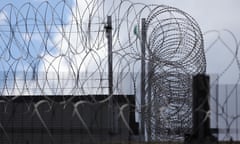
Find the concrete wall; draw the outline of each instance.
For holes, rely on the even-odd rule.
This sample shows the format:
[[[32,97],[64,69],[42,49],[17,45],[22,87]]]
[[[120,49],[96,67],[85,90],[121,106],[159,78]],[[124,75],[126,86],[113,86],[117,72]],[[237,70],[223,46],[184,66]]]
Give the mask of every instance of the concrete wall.
[[[109,105],[110,102],[94,104],[80,104],[75,110],[73,106],[83,98],[79,98],[71,101],[65,105],[61,104],[60,101],[56,101],[46,100],[50,103],[45,102],[41,104],[36,108],[36,103],[42,100],[38,97],[26,97],[23,99],[5,103],[0,103],[0,143],[3,144],[43,144],[52,143],[57,144],[94,143],[110,143],[115,142],[128,141],[131,134],[123,120],[119,115],[121,105],[128,103],[126,99],[115,99],[113,105]],[[134,114],[134,112],[130,113],[131,107],[127,107],[123,111],[124,118],[130,126],[130,121],[136,121],[129,115]],[[45,100],[47,99],[41,97]]]

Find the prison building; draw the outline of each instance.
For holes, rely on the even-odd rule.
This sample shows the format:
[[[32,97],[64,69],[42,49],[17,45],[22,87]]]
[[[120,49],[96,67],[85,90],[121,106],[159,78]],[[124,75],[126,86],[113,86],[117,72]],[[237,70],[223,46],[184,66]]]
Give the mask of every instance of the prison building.
[[[104,143],[115,143],[130,141],[132,136],[138,133],[138,124],[135,120],[135,97],[132,95],[115,95],[109,100],[109,95],[88,95],[84,96],[23,96],[13,97],[15,96],[0,97],[0,143],[3,144],[77,144],[81,143],[85,144]]]

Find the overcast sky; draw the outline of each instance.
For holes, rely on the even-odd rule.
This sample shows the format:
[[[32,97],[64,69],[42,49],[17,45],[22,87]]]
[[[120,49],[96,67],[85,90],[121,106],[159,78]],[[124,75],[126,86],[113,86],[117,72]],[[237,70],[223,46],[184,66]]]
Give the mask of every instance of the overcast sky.
[[[144,1],[144,3],[150,4],[154,3],[155,4],[162,4],[176,7],[182,10],[183,10],[191,15],[197,20],[201,27],[203,31],[206,31],[210,29],[219,29],[230,28],[233,30],[239,30],[240,21],[238,17],[238,15],[240,12],[239,5],[240,7],[240,1],[238,0],[147,0],[149,1]],[[18,7],[22,5],[22,4],[26,2],[30,2],[34,4],[34,5],[38,5],[40,3],[46,0],[9,0],[7,1],[3,0],[5,1],[0,1],[0,3],[1,7],[7,4],[8,3],[12,3]],[[57,0],[55,1],[49,0],[49,2],[53,4],[57,2]],[[131,0],[134,2],[143,2],[142,0]]]
[[[150,4],[162,4],[171,6],[176,7],[190,14],[198,22],[203,33],[210,30],[216,30],[221,31],[221,36],[223,36],[226,42],[234,51],[235,47],[233,39],[225,32],[221,30],[228,29],[233,32],[236,36],[240,36],[240,20],[239,16],[240,12],[239,5],[240,7],[240,0],[148,0],[143,3]],[[207,53],[207,62],[208,60],[207,71],[209,73],[220,73],[228,66],[231,61],[233,56],[225,47],[221,47],[221,43],[215,45],[213,49]],[[235,80],[239,72],[235,63],[226,73],[223,79],[224,83],[235,83]],[[8,3],[13,3],[16,7],[20,7],[24,2],[30,2],[34,5],[39,5],[43,0],[10,0],[6,1],[0,1],[1,8]],[[215,40],[218,34],[211,34],[205,36],[205,47],[211,44],[211,42]],[[57,1],[53,1],[51,0],[50,3],[54,5]],[[141,0],[131,0],[137,2],[144,2]],[[1,20],[1,14],[0,17]]]

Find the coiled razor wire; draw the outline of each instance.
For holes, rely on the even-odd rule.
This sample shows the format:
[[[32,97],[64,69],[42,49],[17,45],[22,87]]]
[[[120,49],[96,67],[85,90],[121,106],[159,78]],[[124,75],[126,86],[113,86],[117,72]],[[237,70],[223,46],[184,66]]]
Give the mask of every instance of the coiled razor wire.
[[[95,0],[87,1],[74,1],[74,4],[61,0],[56,5],[52,5],[46,1],[37,6],[27,3],[18,8],[11,4],[3,6],[0,10],[0,77],[1,81],[0,86],[0,96],[16,96],[14,100],[23,95],[71,95],[104,94],[108,94],[107,59],[107,42],[105,29],[106,23],[106,16],[111,14],[113,21],[113,45],[114,67],[114,94],[130,94],[139,95],[139,83],[141,52],[141,18],[146,18],[147,44],[147,53],[146,62],[148,62],[149,69],[146,82],[150,84],[145,88],[151,92],[146,101],[146,105],[145,122],[150,121],[147,125],[147,131],[149,140],[177,140],[181,139],[186,130],[191,127],[191,75],[199,73],[204,73],[206,69],[206,65],[203,47],[203,40],[201,32],[196,22],[191,16],[180,10],[172,7],[161,5],[148,5],[141,3],[134,3],[130,1],[124,0],[118,2],[107,0],[99,1]],[[220,74],[219,80],[227,72],[230,67],[236,63],[239,70],[239,61],[238,54],[239,42],[233,34],[228,31],[235,41],[234,51],[221,37],[221,33],[208,47],[207,52],[211,50],[219,40],[233,56],[233,60],[230,63]],[[233,89],[224,102],[218,106],[222,111],[218,115],[225,120],[227,128],[232,127],[232,121],[240,119],[238,114],[230,117],[224,109],[234,91]],[[36,112],[39,105],[43,103],[48,103],[49,97],[44,101],[35,104]],[[0,102],[6,104],[13,100],[6,98],[8,100]],[[104,103],[112,98],[110,97],[103,101],[93,103]],[[73,105],[76,107],[84,102],[79,101]],[[239,85],[239,75],[235,86]],[[44,121],[39,114],[39,118],[43,124]],[[74,109],[75,113],[79,114],[78,109]],[[224,139],[229,138],[229,132]],[[214,33],[219,33],[215,31],[205,34]],[[48,125],[44,125],[47,130]],[[122,110],[125,106],[118,109]]]
[[[149,132],[153,134],[149,138],[156,141],[163,140],[179,140],[183,138],[184,133],[188,133],[191,126],[191,99],[192,95],[191,82],[191,76],[200,73],[205,73],[206,69],[206,63],[203,45],[203,39],[202,34],[195,20],[190,16],[184,12],[175,8],[162,6],[152,10],[147,19],[148,32],[149,34],[148,41],[150,68],[150,80],[151,94],[149,97],[151,108],[145,112],[148,120],[150,117]]]
[[[211,109],[210,114],[211,112],[212,124],[211,122],[213,128],[218,128],[219,132],[214,135],[217,135],[220,141],[239,141],[240,137],[239,133],[240,125],[239,126],[240,120],[239,105],[240,101],[239,96],[240,66],[239,51],[240,41],[236,33],[228,29],[222,30],[210,30],[204,33],[204,36],[207,41],[206,44],[206,56],[209,62],[211,59],[214,52],[214,57],[217,61],[212,62],[207,65],[215,68],[217,72],[215,76],[209,77],[212,79],[210,84],[211,90],[211,98],[210,96]]]

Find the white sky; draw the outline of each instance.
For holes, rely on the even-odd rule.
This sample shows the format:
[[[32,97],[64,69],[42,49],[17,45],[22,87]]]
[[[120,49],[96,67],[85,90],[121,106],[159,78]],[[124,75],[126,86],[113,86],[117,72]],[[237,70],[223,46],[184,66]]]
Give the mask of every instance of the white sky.
[[[224,29],[226,28],[237,29],[240,24],[240,20],[237,16],[240,12],[239,5],[240,7],[240,1],[238,0],[180,0],[154,0],[155,3],[160,3],[176,7],[188,13],[196,19],[200,25],[202,30],[205,31],[212,29]]]

